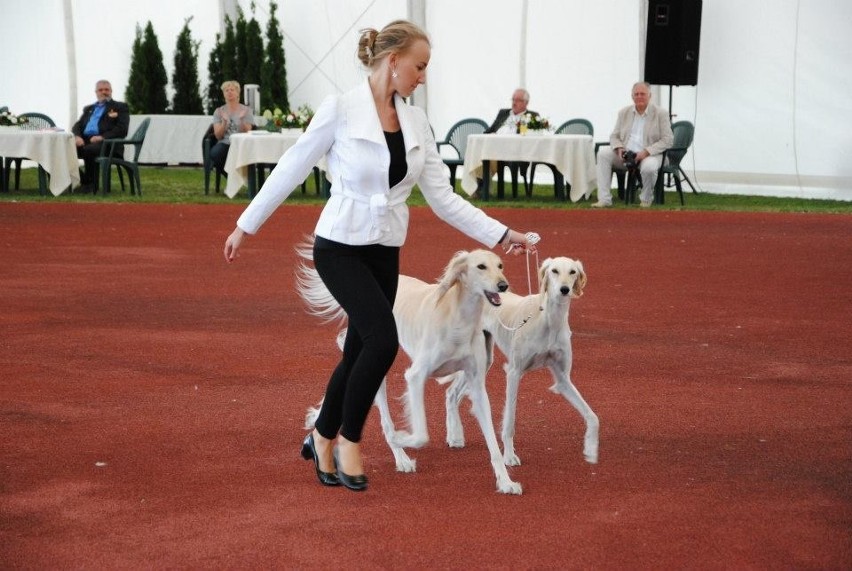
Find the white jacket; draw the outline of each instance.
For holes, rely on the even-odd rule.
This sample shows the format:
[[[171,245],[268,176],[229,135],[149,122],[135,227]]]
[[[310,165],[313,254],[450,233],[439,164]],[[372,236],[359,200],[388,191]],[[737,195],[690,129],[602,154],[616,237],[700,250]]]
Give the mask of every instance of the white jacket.
[[[388,178],[390,155],[369,85],[367,80],[345,94],[328,97],[317,110],[307,130],[281,158],[261,189],[237,221],[237,225],[248,234],[255,234],[272,213],[309,174],[315,164],[325,155],[329,174],[332,181],[331,193],[315,228],[316,235],[338,242],[353,245],[379,244],[400,247],[406,239],[409,215],[405,202],[416,184],[437,216],[489,248],[495,246],[506,230],[506,226],[491,218],[453,191],[430,126],[424,112],[419,108],[407,105],[399,95],[395,95],[395,105],[406,148],[407,173],[401,182],[390,188]]]

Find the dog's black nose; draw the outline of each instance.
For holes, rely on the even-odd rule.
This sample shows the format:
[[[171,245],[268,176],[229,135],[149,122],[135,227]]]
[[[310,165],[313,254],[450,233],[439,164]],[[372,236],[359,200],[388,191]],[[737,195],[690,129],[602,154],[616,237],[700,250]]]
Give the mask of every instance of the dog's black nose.
[[[509,286],[508,282],[502,281],[498,283],[498,289],[500,292],[504,292],[508,290]]]
[[[561,294],[563,295],[567,295],[570,293],[571,289],[567,286],[562,286],[560,289]]]

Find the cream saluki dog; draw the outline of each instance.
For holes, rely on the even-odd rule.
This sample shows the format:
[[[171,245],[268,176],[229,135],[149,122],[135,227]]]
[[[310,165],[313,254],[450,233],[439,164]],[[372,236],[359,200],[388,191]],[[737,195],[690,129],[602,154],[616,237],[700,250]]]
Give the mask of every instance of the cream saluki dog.
[[[390,415],[385,382],[380,388],[375,401],[379,409],[384,435],[394,455],[398,472],[414,472],[417,464],[407,456],[402,447],[422,448],[429,440],[425,411],[424,391],[427,378],[458,374],[453,393],[456,406],[465,394],[472,401],[472,411],[480,426],[488,448],[500,493],[522,494],[522,486],[511,480],[501,455],[493,424],[490,404],[485,386],[488,358],[486,345],[482,341],[485,306],[500,306],[502,294],[508,287],[499,256],[487,250],[475,250],[470,252],[462,251],[455,254],[437,283],[430,284],[401,274],[394,310],[400,344],[412,361],[404,374],[407,387],[406,411],[410,432],[396,431]],[[312,313],[329,321],[342,316],[341,308],[329,293],[313,268],[303,264],[299,267],[298,290]],[[306,418],[306,428],[312,427],[318,409],[310,409]],[[310,257],[309,250],[302,249],[298,252],[304,257]]]
[[[585,420],[584,457],[590,464],[598,461],[599,419],[572,383],[570,378],[572,363],[571,331],[568,322],[571,299],[582,295],[587,279],[582,262],[565,257],[544,259],[539,268],[540,293],[522,296],[507,292],[500,307],[485,313],[484,320],[486,346],[490,366],[494,342],[508,359],[504,367],[506,375],[506,399],[502,426],[503,454],[505,465],[513,466],[521,463],[515,452],[514,440],[517,398],[520,379],[527,372],[546,367],[550,370],[555,382],[550,390],[565,397]],[[447,406],[447,421],[448,441],[452,433],[455,446],[463,445],[463,435],[458,410],[460,396],[454,386],[460,380],[454,374],[453,385],[448,391]]]

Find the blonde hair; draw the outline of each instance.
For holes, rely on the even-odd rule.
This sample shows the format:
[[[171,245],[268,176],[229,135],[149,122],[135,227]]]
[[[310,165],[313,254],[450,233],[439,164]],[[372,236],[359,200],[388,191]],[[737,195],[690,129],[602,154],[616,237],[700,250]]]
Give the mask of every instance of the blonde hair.
[[[396,20],[391,22],[379,31],[372,28],[367,28],[360,31],[361,35],[358,44],[357,57],[366,67],[371,68],[388,55],[394,53],[398,54],[405,53],[416,40],[423,40],[430,44],[427,34],[418,25],[406,20]]]
[[[241,87],[239,82],[235,80],[226,80],[221,84],[220,89],[224,91],[225,87],[231,87],[231,86],[235,87],[238,93],[239,93]]]

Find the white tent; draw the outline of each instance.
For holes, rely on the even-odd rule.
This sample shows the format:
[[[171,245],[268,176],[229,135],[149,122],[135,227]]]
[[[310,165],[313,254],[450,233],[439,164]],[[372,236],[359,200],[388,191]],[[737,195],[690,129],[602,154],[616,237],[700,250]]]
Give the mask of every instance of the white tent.
[[[507,107],[514,87],[525,86],[532,94],[530,106],[557,124],[574,116],[592,120],[596,140],[607,140],[618,108],[629,104],[630,85],[643,76],[645,0],[408,0],[278,0],[278,15],[284,35],[291,104],[317,106],[327,94],[347,89],[365,75],[354,56],[359,28],[380,27],[394,18],[407,17],[421,22],[432,37],[433,51],[427,88],[414,94],[414,102],[425,107],[438,136],[459,118],[474,116],[490,122],[499,107]],[[677,87],[672,90],[672,113],[696,124],[695,143],[684,163],[692,180],[704,191],[745,194],[766,194],[852,200],[852,162],[847,155],[852,137],[852,41],[846,29],[852,20],[852,3],[827,0],[703,0],[698,84],[694,87]],[[0,103],[15,112],[42,111],[54,117],[60,126],[70,127],[83,105],[92,101],[95,82],[102,77],[112,81],[116,99],[123,99],[136,25],[152,21],[170,75],[176,36],[189,16],[194,39],[201,42],[199,69],[205,87],[208,56],[221,22],[221,11],[233,8],[237,0],[149,0],[145,2],[85,0],[2,0],[0,72]],[[654,94],[657,103],[669,107],[669,88],[663,85]],[[257,0],[256,17],[265,26],[269,3]],[[250,13],[250,1],[239,0],[244,12]]]

